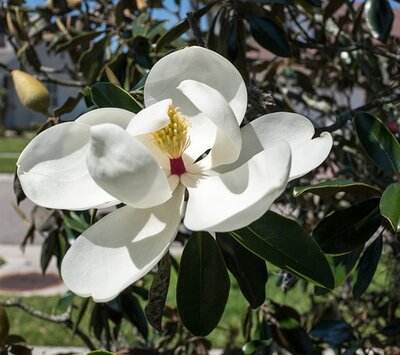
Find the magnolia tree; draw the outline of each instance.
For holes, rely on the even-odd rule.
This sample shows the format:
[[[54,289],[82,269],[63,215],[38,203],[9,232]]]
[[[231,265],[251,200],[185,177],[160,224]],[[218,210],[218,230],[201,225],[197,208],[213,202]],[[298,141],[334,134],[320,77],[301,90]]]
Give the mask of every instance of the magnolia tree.
[[[121,323],[124,317],[135,326],[136,346],[157,352],[203,353],[212,346],[204,337],[218,327],[228,300],[231,281],[238,285],[249,307],[242,327],[243,341],[227,342],[226,347],[239,353],[260,354],[276,352],[319,353],[325,348],[350,351],[395,346],[399,331],[398,257],[400,149],[397,126],[399,91],[397,39],[391,35],[393,12],[388,1],[370,1],[358,4],[342,1],[216,1],[204,3],[121,2],[116,3],[55,1],[32,8],[22,2],[9,2],[1,8],[11,43],[19,54],[21,68],[1,67],[11,73],[22,104],[49,117],[17,161],[15,188],[18,202],[27,197],[37,205],[32,215],[32,225],[22,244],[33,238],[35,230],[44,236],[41,261],[44,272],[53,256],[57,258],[60,274],[70,291],[62,300],[70,306],[62,317],[40,316],[72,328],[89,348],[118,349]],[[276,303],[273,296],[266,296],[269,275],[288,296],[295,288],[311,306],[301,313],[296,304]],[[45,82],[77,88],[76,96],[65,98],[65,103],[49,114],[49,97]],[[44,45],[51,56],[67,52],[69,60],[65,69],[53,70],[42,65],[35,49]],[[175,305],[166,305],[172,267],[177,273]],[[80,321],[90,311],[90,326],[100,345],[81,328]],[[62,118],[84,100],[86,107],[72,122]],[[388,279],[383,286],[370,285],[378,266]],[[6,352],[17,345],[7,332],[0,339]],[[168,27],[158,17],[161,8],[178,22]],[[179,256],[171,257],[169,250],[174,240],[182,246]],[[72,312],[75,304],[81,304],[78,314]]]

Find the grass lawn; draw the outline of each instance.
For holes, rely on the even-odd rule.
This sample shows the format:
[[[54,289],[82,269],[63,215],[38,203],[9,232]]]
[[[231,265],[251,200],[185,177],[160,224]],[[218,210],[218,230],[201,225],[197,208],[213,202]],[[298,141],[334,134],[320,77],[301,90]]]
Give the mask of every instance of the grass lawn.
[[[25,137],[0,137],[0,173],[15,173],[15,165],[19,154],[25,147],[29,143],[30,139]]]
[[[0,152],[9,152],[20,153],[30,141],[30,139],[25,137],[1,137],[0,135]]]
[[[0,173],[13,173],[15,172],[16,166],[17,158],[1,158],[0,156]]]

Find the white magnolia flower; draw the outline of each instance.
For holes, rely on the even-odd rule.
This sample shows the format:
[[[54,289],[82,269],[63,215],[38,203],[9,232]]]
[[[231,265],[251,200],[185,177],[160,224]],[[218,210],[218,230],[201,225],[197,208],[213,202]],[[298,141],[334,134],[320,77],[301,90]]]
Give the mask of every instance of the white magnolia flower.
[[[276,113],[263,116],[240,129],[247,105],[246,87],[240,75],[231,63],[219,55],[205,48],[189,47],[164,57],[151,70],[145,84],[145,109],[135,115],[125,110],[114,108],[97,109],[83,115],[74,122],[60,124],[45,131],[32,140],[18,160],[18,175],[25,193],[36,204],[50,208],[80,210],[116,205],[121,202],[127,205],[107,215],[79,236],[67,253],[62,264],[62,275],[66,284],[73,292],[84,297],[91,296],[97,301],[107,301],[151,270],[166,252],[176,235],[181,220],[185,189],[189,192],[183,224],[189,229],[216,232],[231,231],[245,226],[261,217],[284,190],[287,182],[308,172],[319,165],[327,156],[333,143],[329,132],[315,139],[313,124],[303,116],[290,113]]]

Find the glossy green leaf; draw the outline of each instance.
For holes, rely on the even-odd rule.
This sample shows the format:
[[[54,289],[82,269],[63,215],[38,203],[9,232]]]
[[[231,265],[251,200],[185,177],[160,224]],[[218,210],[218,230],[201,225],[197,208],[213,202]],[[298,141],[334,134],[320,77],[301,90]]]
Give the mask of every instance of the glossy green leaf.
[[[102,34],[102,32],[95,31],[91,31],[76,36],[64,43],[59,45],[55,48],[55,53],[58,53],[65,50],[70,49],[78,45],[80,45],[84,44],[89,45],[92,40]]]
[[[145,313],[148,321],[156,330],[161,331],[162,329],[162,317],[164,312],[165,304],[167,297],[170,280],[171,266],[171,262],[169,253],[167,253],[161,260],[159,264],[157,272],[154,276],[153,281],[150,288],[149,295],[149,299],[147,304],[145,308]]]
[[[368,25],[371,31],[373,36],[382,42],[386,42],[390,34],[392,27],[394,19],[394,14],[390,4],[388,0],[367,0],[364,10],[365,12],[367,25]]]
[[[271,340],[253,340],[243,345],[242,349],[241,349],[244,355],[259,355],[264,354],[263,351],[269,348],[271,344]]]
[[[333,275],[325,256],[316,242],[297,222],[279,215],[279,214],[269,211],[257,221],[252,223],[248,227],[232,232],[231,235],[243,245],[255,254],[267,261],[317,285],[328,288],[333,289],[334,285]]]
[[[378,199],[371,199],[342,210],[335,211],[322,220],[313,231],[313,236],[324,252],[330,254],[340,254],[350,252],[364,245],[372,236],[378,228],[381,222],[381,218],[378,212]]]
[[[335,256],[331,255],[328,255],[327,258],[333,273],[335,281],[335,288],[339,287],[349,277],[353,270],[362,252],[362,248],[361,247],[350,253]],[[315,295],[321,295],[325,294],[329,292],[329,290],[323,288],[315,287]]]
[[[176,39],[178,38],[190,29],[190,26],[187,17],[179,22],[168,31],[162,36],[160,38],[157,42],[156,47],[156,51],[158,51],[168,45]]]
[[[364,112],[357,112],[353,120],[353,123],[359,140],[365,152],[375,165],[384,171],[391,174],[395,174],[400,172],[400,145],[396,138],[384,124],[376,117]]]
[[[156,52],[157,52],[178,38],[190,29],[189,21],[185,18],[179,22],[165,33],[165,34],[158,39],[156,46]],[[207,5],[200,9],[196,11],[193,15],[194,19],[199,20],[203,16],[208,13],[211,9],[216,3],[215,1],[210,1]]]
[[[217,241],[222,253],[228,269],[234,276],[237,281],[242,293],[249,303],[252,308],[256,308],[264,303],[266,295],[265,288],[268,278],[268,273],[265,261],[247,249],[228,234],[217,234]]]
[[[91,96],[92,100],[98,108],[105,107],[115,107],[124,109],[135,113],[139,112],[142,108],[140,104],[127,92],[120,87],[110,83],[106,82],[95,83],[91,88]]]
[[[290,46],[285,32],[281,25],[271,18],[265,17],[254,16],[247,19],[250,25],[250,30],[253,37],[260,45],[274,54],[281,57],[291,57],[291,51]]]
[[[92,351],[88,353],[86,354],[88,355],[115,355],[113,354],[115,353],[104,350],[94,350],[96,351]]]
[[[145,315],[139,302],[137,298],[128,292],[124,292],[120,294],[119,299],[121,310],[123,314],[129,322],[133,324],[146,340],[147,339],[148,333],[148,327]]]
[[[382,249],[383,245],[382,237],[380,236],[365,250],[358,264],[357,269],[358,271],[356,280],[353,286],[353,295],[356,299],[360,298],[367,289],[372,280],[376,270],[382,253]]]
[[[400,183],[396,182],[388,186],[382,195],[379,206],[380,208],[381,215],[387,219],[390,223],[394,231],[398,233],[400,232]]]
[[[380,196],[381,193],[379,189],[368,184],[359,182],[355,182],[351,180],[328,180],[314,185],[300,186],[296,186],[293,191],[294,197],[297,197],[306,192],[316,194],[322,196],[327,196],[335,194],[339,192],[353,193],[357,194],[361,194],[369,196]]]
[[[350,340],[354,338],[352,326],[343,320],[324,320],[314,325],[310,333],[313,337],[318,339],[322,342],[327,343],[334,349],[338,348],[343,343]]]
[[[208,335],[217,325],[224,311],[228,297],[230,284],[228,273],[224,262],[223,257],[217,244],[213,237],[207,233],[196,232],[190,237],[183,251],[179,271],[177,285],[177,305],[179,313],[183,323],[188,330],[195,335],[202,336]]]

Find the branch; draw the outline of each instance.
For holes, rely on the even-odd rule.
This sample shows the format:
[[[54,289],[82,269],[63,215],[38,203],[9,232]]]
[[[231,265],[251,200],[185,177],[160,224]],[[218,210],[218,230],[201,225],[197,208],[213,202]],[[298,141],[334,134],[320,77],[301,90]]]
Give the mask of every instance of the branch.
[[[333,132],[340,129],[345,125],[347,121],[351,120],[355,113],[363,111],[368,111],[374,108],[390,103],[400,100],[400,93],[394,93],[396,94],[382,96],[365,104],[351,110],[338,113],[336,122],[329,126],[321,127],[316,128],[316,133],[319,134],[325,131],[329,132]]]
[[[71,318],[72,306],[69,306],[65,312],[59,315],[52,315],[42,312],[31,307],[23,303],[18,300],[8,300],[4,301],[0,301],[0,306],[9,307],[14,307],[22,309],[25,312],[30,315],[45,321],[47,321],[58,324],[64,324],[67,328],[71,330],[77,335],[78,335],[85,345],[91,350],[95,350],[96,348],[88,336],[82,331],[78,327],[76,328]]]
[[[205,44],[202,37],[202,33],[196,20],[193,12],[188,12],[186,15],[191,29],[198,45],[202,47],[205,47]]]
[[[6,307],[16,307],[21,309],[28,314],[40,319],[51,322],[56,323],[65,323],[70,319],[71,315],[72,307],[68,307],[67,311],[59,315],[50,315],[35,309],[23,303],[18,300],[7,300],[5,301],[0,301],[0,305]]]

